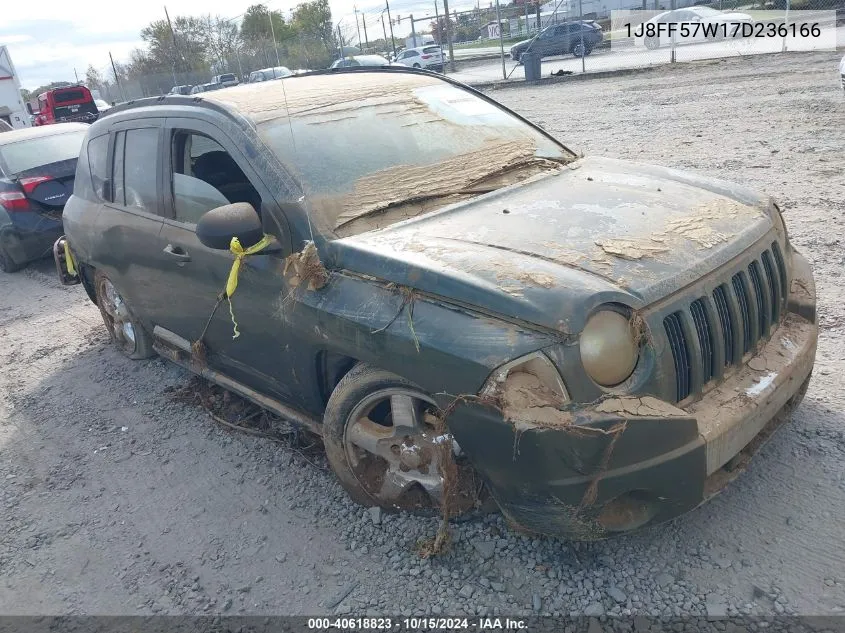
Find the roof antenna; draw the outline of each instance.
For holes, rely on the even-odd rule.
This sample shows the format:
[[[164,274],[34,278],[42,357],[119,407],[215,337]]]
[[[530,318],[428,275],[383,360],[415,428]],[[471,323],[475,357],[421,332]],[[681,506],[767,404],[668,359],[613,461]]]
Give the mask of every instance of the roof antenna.
[[[292,125],[292,120],[287,98],[285,83],[287,78],[283,77],[280,81],[282,85],[283,95],[285,105],[285,109],[288,121],[292,144],[295,157],[298,152]],[[310,236],[310,241],[314,243],[314,234],[310,216],[310,212],[306,205],[302,205],[305,207],[305,213],[308,225]],[[303,187],[301,191],[302,194],[298,201],[305,201],[305,191]]]

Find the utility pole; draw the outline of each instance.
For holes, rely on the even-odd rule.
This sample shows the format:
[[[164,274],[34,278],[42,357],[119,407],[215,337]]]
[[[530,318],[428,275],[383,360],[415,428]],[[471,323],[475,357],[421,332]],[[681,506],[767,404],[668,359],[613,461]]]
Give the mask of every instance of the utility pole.
[[[172,38],[172,42],[176,56],[183,62],[183,69],[185,64],[180,53],[176,40],[175,34],[166,6],[164,6],[164,9],[169,28]],[[179,65],[175,63],[174,66],[174,73],[176,73],[176,69],[175,67]],[[178,84],[178,79],[176,81]]]
[[[504,49],[502,29],[500,11],[500,7],[499,0],[495,0],[496,13],[497,21],[497,29],[499,33],[500,47],[503,78],[503,79],[507,80],[507,75],[505,62]]]
[[[440,23],[438,4],[437,0],[434,1],[435,8],[436,24],[438,25],[437,29],[438,39],[437,43],[440,48],[442,53],[442,31]]]
[[[79,84],[79,80],[77,72],[75,66],[74,68],[74,72],[76,80],[76,83]]]
[[[444,8],[446,36],[449,55],[450,67],[451,72],[456,72],[454,57],[454,53],[451,34],[451,29],[449,15],[448,0],[443,0]]]
[[[582,0],[579,0],[579,17],[580,25],[579,23],[580,38],[581,54],[582,70],[582,74],[585,73],[585,62],[586,52],[584,47],[583,30],[583,17]]]
[[[386,46],[387,42],[387,34],[384,20],[384,16],[382,13],[381,18],[381,20],[383,29],[383,33],[385,44]]]
[[[390,30],[391,42],[394,58],[395,61],[396,53],[396,49],[392,25],[393,27],[392,19],[390,14],[389,1],[385,0],[386,2],[386,8],[388,15],[388,22],[390,25]]]
[[[126,101],[125,95],[118,76],[111,52],[109,50],[109,55],[116,83],[118,87],[122,101]]]
[[[276,56],[277,62],[277,66],[281,66],[279,53],[278,48],[278,44],[275,37],[274,27],[272,17],[272,11],[268,11],[268,18],[270,23],[271,35],[273,40]]]
[[[356,22],[356,26],[358,41],[358,45],[360,49],[361,46],[361,41],[362,43],[361,37],[360,26],[358,20],[358,14],[357,7],[354,6],[354,11]]]
[[[412,38],[414,43],[414,47],[418,46],[417,45],[417,40],[415,30],[415,24],[413,16],[413,14],[410,14],[410,18],[412,33]]]
[[[344,44],[343,39],[341,34],[340,23],[338,23],[337,26],[337,30],[338,38],[340,49],[341,59],[345,59]]]
[[[363,11],[362,14],[362,22],[364,33],[365,49],[369,49],[369,45],[367,32],[366,21],[366,15]]]

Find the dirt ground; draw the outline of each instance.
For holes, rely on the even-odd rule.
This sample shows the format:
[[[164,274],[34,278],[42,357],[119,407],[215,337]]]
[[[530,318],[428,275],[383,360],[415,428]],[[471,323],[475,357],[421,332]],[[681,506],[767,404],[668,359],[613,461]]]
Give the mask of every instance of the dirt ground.
[[[162,360],[128,362],[109,346],[98,312],[79,287],[59,287],[50,261],[0,278],[0,495],[0,614],[275,613],[279,614],[362,613],[632,613],[655,614],[780,613],[829,614],[845,612],[845,399],[841,377],[845,368],[845,294],[841,279],[845,257],[845,103],[836,70],[840,53],[812,53],[706,62],[617,77],[490,93],[582,152],[670,165],[734,180],[773,194],[783,207],[791,239],[815,266],[821,327],[817,366],[806,398],[789,423],[757,455],[747,472],[711,503],[673,522],[631,536],[589,545],[530,538],[509,532],[497,517],[456,525],[456,543],[445,558],[421,562],[413,550],[416,539],[433,534],[437,520],[375,514],[350,504],[319,455],[222,429],[200,408],[173,397],[190,375]]]

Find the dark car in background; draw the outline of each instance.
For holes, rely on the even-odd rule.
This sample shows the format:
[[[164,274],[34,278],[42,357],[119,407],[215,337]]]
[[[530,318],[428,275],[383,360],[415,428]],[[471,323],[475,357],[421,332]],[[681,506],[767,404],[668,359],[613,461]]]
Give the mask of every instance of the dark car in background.
[[[99,112],[94,99],[89,89],[82,85],[75,85],[52,89],[38,96],[38,112],[33,110],[31,105],[28,101],[26,105],[29,114],[34,116],[33,125],[37,126],[69,122],[76,122],[91,123],[98,118]]]
[[[818,330],[812,269],[790,241],[775,201],[735,184],[669,168],[598,157],[580,158],[559,141],[487,96],[440,75],[405,67],[327,71],[227,89],[196,100],[180,96],[147,98],[117,107],[90,128],[56,252],[60,271],[65,241],[119,351],[136,360],[158,353],[322,436],[330,465],[353,500],[394,510],[441,509],[451,515],[482,505],[487,490],[510,523],[525,531],[592,540],[665,521],[695,507],[726,485],[757,446],[781,424],[804,395],[814,363]],[[235,291],[229,280],[243,270]]]
[[[73,190],[78,155],[89,126],[81,123],[64,123],[54,125],[10,131],[0,135],[0,270],[13,273],[31,261],[50,254],[53,243],[62,233],[62,210]]]
[[[519,62],[523,54],[530,52],[538,55],[542,58],[571,54],[577,57],[589,55],[595,46],[603,40],[603,34],[601,28],[596,22],[588,21],[576,21],[559,24],[553,24],[540,31],[534,38],[520,42],[512,46],[510,50],[511,59]]]

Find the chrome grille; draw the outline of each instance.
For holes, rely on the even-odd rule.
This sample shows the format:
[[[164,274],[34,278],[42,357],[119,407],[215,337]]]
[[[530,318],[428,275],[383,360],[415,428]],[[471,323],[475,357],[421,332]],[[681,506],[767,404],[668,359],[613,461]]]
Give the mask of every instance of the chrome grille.
[[[768,339],[770,329],[778,322],[785,310],[788,283],[785,265],[779,245],[775,242],[742,271],[737,272],[713,290],[712,294],[700,297],[691,302],[687,309],[676,310],[664,318],[664,326],[674,363],[676,390],[676,401],[681,401],[700,391],[708,381],[721,379],[726,368],[739,362],[743,355],[753,350],[759,341]]]

